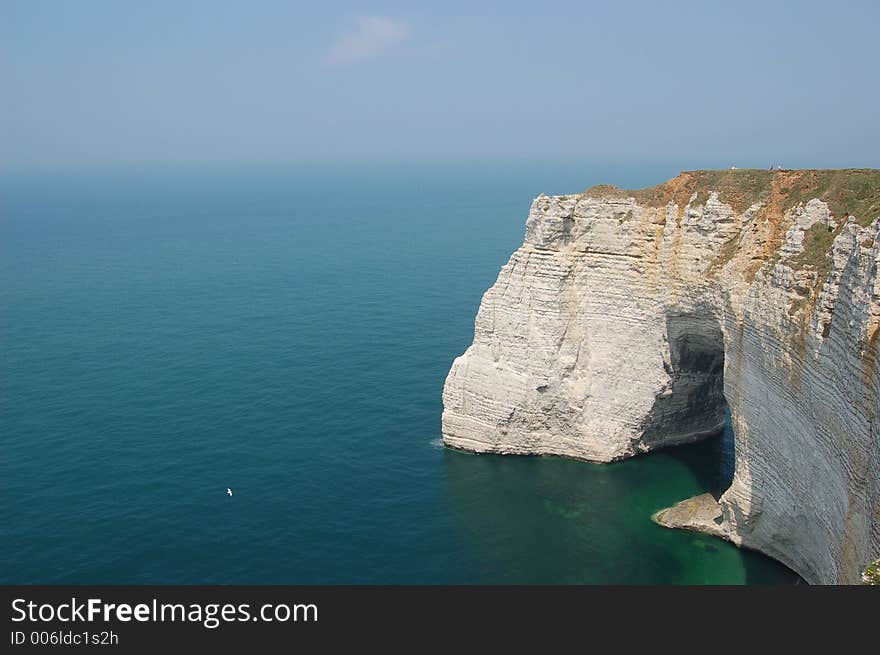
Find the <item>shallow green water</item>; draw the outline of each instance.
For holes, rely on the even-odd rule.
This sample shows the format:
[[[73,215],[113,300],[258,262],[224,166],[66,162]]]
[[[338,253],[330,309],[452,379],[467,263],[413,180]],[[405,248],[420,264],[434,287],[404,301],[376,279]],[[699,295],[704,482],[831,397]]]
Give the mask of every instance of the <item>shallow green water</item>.
[[[482,559],[482,565],[495,579],[512,582],[620,583],[729,584],[797,581],[797,576],[768,558],[738,549],[718,539],[694,533],[661,528],[648,519],[656,511],[692,495],[717,488],[723,474],[721,444],[717,439],[608,465],[586,463],[555,458],[526,458],[470,455],[451,451],[444,456],[445,482],[455,505],[457,526],[469,535]],[[516,549],[508,546],[511,539],[522,545]]]

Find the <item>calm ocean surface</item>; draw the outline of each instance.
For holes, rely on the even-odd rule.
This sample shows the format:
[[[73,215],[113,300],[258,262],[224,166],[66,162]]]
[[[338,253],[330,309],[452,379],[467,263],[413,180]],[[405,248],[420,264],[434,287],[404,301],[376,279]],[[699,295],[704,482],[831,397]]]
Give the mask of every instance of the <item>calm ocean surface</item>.
[[[660,528],[648,519],[654,511],[705,489],[718,477],[720,444],[708,443],[603,466],[557,459],[468,455],[439,448],[442,384],[452,360],[469,345],[480,297],[522,238],[530,199],[539,193],[571,193],[601,181],[641,187],[675,175],[676,169],[448,166],[149,172],[101,174],[5,176],[0,185],[0,583],[723,583],[792,582],[797,578],[780,564],[712,538]]]

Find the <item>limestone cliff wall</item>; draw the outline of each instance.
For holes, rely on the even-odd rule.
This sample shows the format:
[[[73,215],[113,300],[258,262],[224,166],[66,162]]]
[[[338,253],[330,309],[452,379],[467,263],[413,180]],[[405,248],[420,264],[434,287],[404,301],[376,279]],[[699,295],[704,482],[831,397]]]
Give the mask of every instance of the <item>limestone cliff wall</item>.
[[[597,461],[610,461],[717,433],[729,402],[736,435],[735,481],[720,499],[717,534],[780,559],[811,583],[856,583],[866,565],[880,555],[880,365],[876,362],[880,329],[880,222],[840,210],[847,180],[830,190],[828,179],[797,172],[735,177],[688,173],[649,191],[629,192],[603,187],[580,195],[536,198],[529,213],[524,244],[511,257],[481,301],[472,346],[452,364],[444,390],[443,437],[448,446],[476,451],[511,454],[551,454]],[[850,203],[863,213],[875,209],[870,203]]]

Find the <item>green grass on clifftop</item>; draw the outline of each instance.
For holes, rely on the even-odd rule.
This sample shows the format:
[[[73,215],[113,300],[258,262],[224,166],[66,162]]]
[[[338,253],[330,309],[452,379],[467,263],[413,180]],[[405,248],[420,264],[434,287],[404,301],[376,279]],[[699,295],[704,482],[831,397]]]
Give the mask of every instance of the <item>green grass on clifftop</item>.
[[[839,220],[851,214],[860,225],[866,226],[880,215],[880,169],[814,169],[784,170],[736,169],[685,171],[675,178],[659,185],[638,190],[625,190],[609,185],[593,186],[584,195],[603,197],[633,198],[650,206],[664,206],[671,202],[684,207],[696,192],[696,203],[704,202],[710,192],[717,191],[722,201],[728,204],[737,212],[742,212],[756,202],[764,204],[769,212],[767,218],[781,217],[788,209],[814,198],[819,198],[828,204],[833,216]]]

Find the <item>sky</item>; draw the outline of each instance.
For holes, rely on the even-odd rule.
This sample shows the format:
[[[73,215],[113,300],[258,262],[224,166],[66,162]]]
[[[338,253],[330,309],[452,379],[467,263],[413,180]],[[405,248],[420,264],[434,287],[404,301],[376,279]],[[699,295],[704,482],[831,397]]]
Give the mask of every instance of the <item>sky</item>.
[[[880,166],[880,57],[877,48],[880,2],[838,1],[551,2],[344,2],[246,1],[0,0],[0,169],[353,162],[682,162],[695,168],[709,165],[829,167]]]

